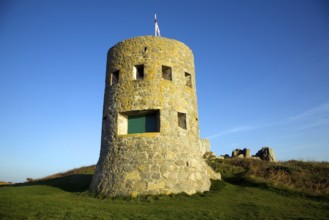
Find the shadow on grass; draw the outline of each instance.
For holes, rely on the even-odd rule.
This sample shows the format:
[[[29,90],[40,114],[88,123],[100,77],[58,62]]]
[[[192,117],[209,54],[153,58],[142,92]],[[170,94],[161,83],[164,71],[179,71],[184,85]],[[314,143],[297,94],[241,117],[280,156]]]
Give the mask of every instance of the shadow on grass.
[[[263,182],[257,182],[251,179],[246,176],[246,172],[240,172],[242,173],[232,174],[234,175],[225,176],[224,175],[223,180],[233,185],[235,185],[243,187],[255,187],[264,189],[268,189],[269,185]]]
[[[33,181],[33,182],[20,183],[12,185],[2,185],[5,186],[13,186],[11,187],[23,186],[44,185],[49,186],[56,187],[68,192],[83,192],[87,190],[91,182],[93,174],[74,174],[69,176],[57,178],[46,180]]]

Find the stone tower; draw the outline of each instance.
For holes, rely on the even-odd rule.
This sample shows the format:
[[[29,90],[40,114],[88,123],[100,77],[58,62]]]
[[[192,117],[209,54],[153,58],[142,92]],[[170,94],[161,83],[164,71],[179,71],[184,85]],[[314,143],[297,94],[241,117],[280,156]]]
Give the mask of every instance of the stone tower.
[[[203,160],[202,156],[209,144],[206,140],[199,140],[199,129],[193,52],[184,44],[175,40],[161,37],[143,36],[129,39],[118,43],[109,50],[107,60],[106,83],[104,101],[101,147],[100,157],[89,189],[97,195],[107,196],[149,194],[164,194],[185,192],[189,194],[210,190],[210,177],[220,178],[219,174],[215,175]]]

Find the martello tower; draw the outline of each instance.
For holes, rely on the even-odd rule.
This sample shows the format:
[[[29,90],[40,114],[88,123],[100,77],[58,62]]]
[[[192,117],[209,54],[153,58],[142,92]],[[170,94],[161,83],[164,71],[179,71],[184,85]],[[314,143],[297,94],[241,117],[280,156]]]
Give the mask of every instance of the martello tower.
[[[212,170],[207,166],[202,157],[207,141],[200,140],[199,129],[193,52],[184,44],[175,40],[161,37],[145,36],[129,39],[118,43],[109,50],[107,60],[106,83],[104,102],[102,131],[101,148],[100,156],[90,188],[92,192],[105,196],[148,194],[164,194],[184,192],[190,194],[210,190],[210,175],[213,175]]]

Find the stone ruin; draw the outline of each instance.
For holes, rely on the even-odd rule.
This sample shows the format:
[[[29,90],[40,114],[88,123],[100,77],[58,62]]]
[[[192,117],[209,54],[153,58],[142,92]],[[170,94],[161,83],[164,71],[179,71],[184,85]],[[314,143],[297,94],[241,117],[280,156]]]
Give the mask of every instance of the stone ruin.
[[[251,149],[246,148],[242,149],[238,149],[238,148],[233,150],[231,156],[230,156],[227,154],[216,157],[212,152],[207,152],[204,154],[204,158],[206,159],[210,159],[211,160],[216,158],[220,159],[237,158],[255,159],[267,161],[275,162],[277,161],[273,149],[268,147],[264,147],[258,151],[255,155],[251,155],[250,150]]]
[[[246,148],[242,149],[244,150],[238,149],[236,149],[232,151],[232,156],[230,157],[238,157],[245,158],[249,158],[251,157],[250,153],[250,149]]]
[[[262,160],[271,161],[276,162],[276,158],[274,152],[275,151],[271,148],[268,147],[264,147],[256,153],[255,157],[259,157]]]

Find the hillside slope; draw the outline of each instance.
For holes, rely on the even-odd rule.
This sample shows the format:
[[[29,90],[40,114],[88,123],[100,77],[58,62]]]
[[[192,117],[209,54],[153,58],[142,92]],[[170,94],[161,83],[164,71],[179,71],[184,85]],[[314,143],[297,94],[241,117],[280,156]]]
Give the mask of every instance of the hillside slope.
[[[223,172],[223,181],[213,181],[211,191],[190,196],[183,194],[168,196],[143,196],[135,199],[127,198],[106,199],[94,198],[86,191],[91,180],[94,165],[86,169],[74,170],[35,181],[18,185],[6,186],[0,186],[0,219],[122,219],[240,219],[329,219],[329,201],[328,196],[308,193],[300,191],[292,190],[261,181],[255,180],[248,173],[251,169],[246,167],[246,161],[212,161],[211,164]]]
[[[252,182],[256,184],[261,184],[269,188],[275,188],[278,190],[291,190],[295,192],[303,193],[308,195],[324,197],[329,196],[329,162],[308,162],[293,160],[282,162],[270,162],[259,160],[234,158],[222,160],[215,158],[209,158],[207,161],[211,167],[218,172],[222,173],[223,177],[226,181],[233,180]]]

